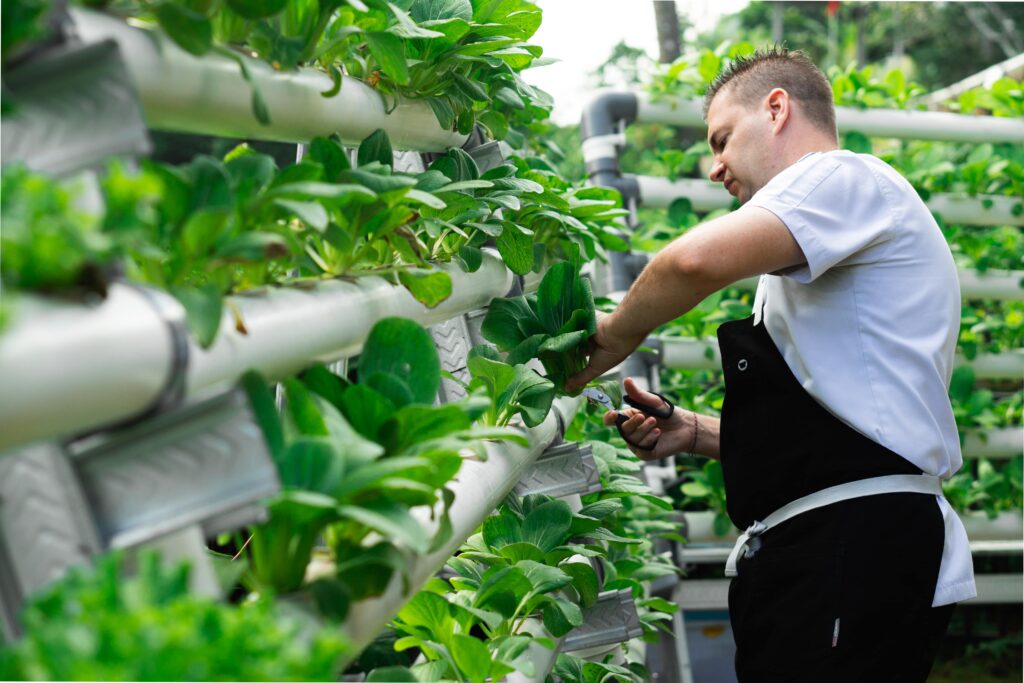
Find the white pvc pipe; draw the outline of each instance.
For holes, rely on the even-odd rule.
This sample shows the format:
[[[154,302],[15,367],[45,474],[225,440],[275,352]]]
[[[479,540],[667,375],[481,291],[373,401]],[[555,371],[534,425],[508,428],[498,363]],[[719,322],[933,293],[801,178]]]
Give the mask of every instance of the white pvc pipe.
[[[410,592],[403,592],[401,577],[394,575],[382,596],[358,601],[351,606],[343,629],[352,642],[349,659],[357,655],[380,631],[392,617],[445,563],[465,540],[498,505],[512,489],[535,459],[561,435],[562,426],[569,423],[582,404],[582,399],[563,397],[556,399],[549,414],[543,423],[528,431],[530,443],[528,448],[506,443],[487,443],[488,458],[486,462],[470,460],[465,462],[451,487],[455,493],[455,502],[450,512],[453,529],[451,539],[435,552],[417,557],[408,571]],[[418,508],[415,512],[427,534],[434,534],[439,516]]]
[[[1012,427],[999,429],[985,430],[976,429],[966,432],[962,449],[964,457],[975,458],[1009,459],[1024,453],[1024,429]]]
[[[996,226],[1001,225],[1024,226],[1024,210],[1014,215],[1014,207],[1024,205],[1021,199],[1006,196],[986,195],[972,197],[946,194],[935,194],[925,202],[930,210],[940,215],[945,223],[981,226]],[[704,212],[733,207],[734,198],[719,184],[697,179],[681,179],[673,181],[666,178],[649,176],[635,176],[639,189],[639,205],[648,208],[668,208],[676,199],[689,198],[695,211]]]
[[[167,327],[141,294],[123,285],[113,285],[106,301],[92,306],[59,302],[36,296],[20,297],[14,309],[14,318],[0,336],[0,451],[41,438],[60,438],[137,415],[161,394],[171,366],[171,338]],[[409,317],[428,325],[486,306],[492,298],[507,293],[513,277],[496,256],[487,254],[479,271],[468,275],[452,265],[445,266],[454,283],[451,297],[434,309],[427,309],[405,290],[377,277],[324,281],[308,288],[269,288],[260,294],[230,296],[228,300],[238,310],[247,333],[238,332],[231,308],[227,308],[215,344],[205,351],[190,341],[186,386],[188,396],[230,385],[249,369],[257,369],[272,379],[287,377],[317,360],[332,360],[357,354],[374,323],[387,316]]]
[[[384,100],[376,90],[356,79],[345,77],[339,93],[331,98],[320,94],[333,88],[332,79],[318,70],[306,68],[280,73],[261,60],[243,57],[267,104],[273,123],[263,126],[252,113],[252,88],[242,77],[237,62],[214,53],[199,57],[187,53],[159,32],[132,27],[119,18],[73,7],[70,12],[77,32],[86,43],[112,39],[118,43],[140,98],[147,123],[152,128],[210,135],[307,143],[314,136],[338,133],[345,144],[355,145],[379,128],[386,130],[394,148],[424,151],[441,151],[465,143],[467,136],[442,129],[426,102],[403,101],[388,114]]]
[[[990,270],[983,273],[973,270],[958,271],[962,296],[966,299],[1024,300],[1024,271]]]
[[[262,294],[233,296],[231,300],[240,312],[247,333],[239,332],[230,313],[224,315],[215,343],[204,351],[193,343],[187,377],[187,386],[190,393],[236,381],[247,370],[255,367],[271,379],[285,378],[304,368],[312,361],[330,361],[358,354],[372,326],[384,317],[395,316],[412,318],[427,326],[488,305],[493,297],[504,295],[512,286],[512,274],[497,257],[487,253],[480,269],[474,273],[465,273],[450,263],[441,267],[452,277],[452,295],[435,308],[429,309],[414,299],[408,291],[377,277],[325,281],[308,290],[292,287],[271,289]]]
[[[700,340],[681,337],[661,336],[657,338],[662,347],[661,358],[662,365],[667,368],[703,370],[717,370],[721,368],[721,359],[717,339],[711,338]],[[1024,351],[1016,349],[996,354],[980,354],[971,361],[958,354],[955,361],[957,366],[965,365],[973,368],[977,377],[983,379],[1008,378],[1024,378]]]
[[[1008,117],[972,116],[940,112],[928,112],[837,107],[837,124],[840,132],[857,131],[872,137],[882,137],[976,143],[989,142],[1024,142],[1024,121]],[[638,93],[637,123],[659,123],[668,125],[706,129],[702,114],[702,100],[663,98],[654,103],[647,93]]]
[[[122,285],[112,285],[106,299],[94,305],[73,304],[50,298],[24,295],[10,301],[14,313],[0,337],[0,450],[46,436],[63,436],[111,422],[137,413],[154,403],[167,381],[172,363],[172,340],[170,331],[141,292]]]

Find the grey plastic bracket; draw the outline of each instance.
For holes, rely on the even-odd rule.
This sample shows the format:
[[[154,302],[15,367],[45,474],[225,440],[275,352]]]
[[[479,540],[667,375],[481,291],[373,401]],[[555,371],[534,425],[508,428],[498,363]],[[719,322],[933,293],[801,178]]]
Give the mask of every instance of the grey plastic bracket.
[[[581,445],[577,443],[565,443],[548,449],[538,458],[514,488],[514,494],[521,496],[536,494],[542,494],[554,497],[561,497],[575,494],[584,495],[600,491],[602,487],[590,445]]]
[[[276,470],[243,390],[236,390],[115,433],[101,435],[73,444],[68,449],[70,460],[90,506],[102,543],[112,549],[140,544],[189,525],[199,523],[208,537],[239,526],[238,510],[248,510],[244,524],[261,520],[259,502],[277,492],[280,486]]]
[[[34,170],[59,175],[66,175],[96,167],[111,156],[134,156],[149,153],[151,147],[137,95],[116,43],[112,40],[91,44],[63,44],[36,54],[4,74],[4,85],[9,90],[17,110],[4,118],[4,133],[0,147],[5,163],[20,160]]]
[[[197,540],[266,519],[265,500],[281,488],[271,457],[244,393],[239,389],[111,433],[101,433],[62,447],[53,444],[35,445],[0,459],[0,605],[9,635],[17,632],[15,617],[25,597],[60,577],[71,567],[87,563],[94,554],[155,542],[180,550],[195,563],[204,560],[203,544]],[[209,572],[197,566],[197,575]],[[168,546],[167,537],[179,539]]]
[[[468,384],[471,378],[467,366],[467,359],[470,348],[475,345],[472,340],[466,316],[457,316],[446,321],[430,326],[429,331],[437,348],[442,370],[449,372],[456,380],[443,376],[438,398],[439,403],[446,403],[467,397],[467,390],[459,383]]]
[[[600,594],[596,604],[583,612],[583,623],[574,629],[566,636],[562,649],[565,653],[624,642],[642,635],[643,631],[632,593],[630,589],[625,588],[614,591],[607,591]]]

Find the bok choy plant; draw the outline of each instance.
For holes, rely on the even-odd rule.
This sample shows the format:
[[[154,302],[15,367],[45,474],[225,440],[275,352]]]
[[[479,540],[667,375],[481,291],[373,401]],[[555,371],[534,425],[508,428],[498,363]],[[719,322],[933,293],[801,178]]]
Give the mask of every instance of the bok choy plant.
[[[539,358],[549,379],[553,382],[558,392],[563,393],[566,380],[584,369],[587,364],[587,341],[596,331],[596,312],[589,281],[579,275],[577,266],[564,261],[554,264],[545,275],[536,294],[494,299],[482,324],[482,332],[485,338],[496,344],[499,349],[508,353],[506,361],[509,365],[519,365],[533,358]]]

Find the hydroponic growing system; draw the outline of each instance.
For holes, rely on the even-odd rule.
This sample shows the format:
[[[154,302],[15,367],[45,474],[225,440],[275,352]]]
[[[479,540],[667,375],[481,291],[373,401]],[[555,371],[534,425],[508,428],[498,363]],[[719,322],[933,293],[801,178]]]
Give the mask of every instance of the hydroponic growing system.
[[[432,408],[483,413],[473,401],[487,377],[496,402],[495,378],[474,348],[488,343],[488,308],[494,299],[543,290],[544,260],[514,263],[546,223],[525,234],[503,217],[549,210],[567,231],[596,216],[612,221],[641,207],[664,208],[683,197],[700,213],[732,206],[728,193],[706,182],[627,175],[619,166],[627,126],[638,122],[702,128],[698,100],[665,101],[630,92],[602,92],[584,110],[582,147],[590,183],[622,194],[622,213],[600,193],[555,201],[566,189],[541,186],[536,168],[517,163],[492,117],[488,133],[447,115],[435,99],[461,88],[456,104],[510,97],[454,79],[425,100],[380,93],[374,79],[395,67],[374,46],[394,47],[384,30],[365,30],[377,67],[361,78],[304,67],[288,70],[237,52],[187,50],[152,26],[143,29],[117,16],[73,8],[64,18],[65,37],[4,75],[18,105],[17,116],[4,119],[3,163],[21,162],[33,171],[71,179],[83,188],[82,209],[103,214],[109,193],[98,171],[110,158],[136,160],[150,151],[147,129],[294,143],[299,159],[324,150],[317,137],[347,148],[337,176],[383,165],[416,178],[423,216],[504,182],[509,193],[476,218],[438,217],[439,225],[483,231],[463,244],[462,257],[419,269],[420,276],[442,273],[451,290],[437,296],[388,272],[286,280],[228,294],[207,339],[196,338],[194,314],[173,291],[114,276],[102,298],[74,301],[37,292],[21,292],[0,328],[0,608],[8,639],[21,636],[20,609],[36,594],[110,550],[156,548],[166,564],[188,560],[190,594],[223,600],[225,563],[207,549],[210,538],[268,525],[298,487],[282,473],[282,452],[266,431],[268,405],[282,414],[284,447],[309,423],[336,434],[326,411],[321,424],[301,411],[311,393],[319,406],[334,391],[308,369],[330,367],[335,378],[350,375],[348,361],[366,353],[376,324],[399,316],[429,327],[444,377]],[[391,623],[425,654],[409,663],[421,676],[450,674],[469,680],[584,680],[582,660],[623,677],[640,677],[645,653],[664,679],[693,681],[687,622],[697,612],[724,609],[727,580],[681,580],[670,568],[668,544],[652,545],[637,530],[665,531],[656,515],[627,520],[612,532],[601,521],[657,501],[677,474],[671,461],[649,465],[641,471],[571,426],[584,404],[577,396],[549,396],[539,415],[521,390],[518,421],[436,435],[460,441],[429,446],[461,453],[456,475],[424,499],[413,476],[387,490],[409,513],[341,497],[327,504],[335,518],[366,527],[350,546],[323,530],[330,544],[390,555],[386,582],[351,594],[332,622],[322,594],[276,592],[315,626],[345,635],[337,676]],[[1024,122],[1005,118],[839,108],[839,127],[874,137],[1024,144]],[[457,36],[459,22],[498,42],[502,25],[535,20],[520,2],[466,4],[467,16],[438,1],[437,12],[411,16],[389,3],[366,3],[388,16],[390,35],[407,41]],[[713,341],[664,335],[652,339],[613,376],[635,375],[656,386],[659,368],[717,369],[719,360]],[[928,206],[952,224],[1024,226],[1021,198],[934,194]],[[354,181],[295,179],[306,195],[279,194],[277,208],[291,211],[279,224],[311,227],[322,219],[313,205],[352,190]],[[611,250],[607,265],[582,248],[595,293],[613,299],[630,285],[645,261],[643,254]],[[1020,511],[993,520],[968,520],[974,554],[1022,554]],[[1024,301],[1024,271],[961,272],[962,297]],[[1014,427],[966,433],[964,456],[1004,460],[1021,454],[1022,429]],[[687,513],[688,544],[674,547],[676,559],[686,564],[724,563],[729,544],[698,532],[702,513]],[[959,359],[979,379],[1024,377],[1024,349]],[[458,635],[438,646],[415,616],[438,595],[446,597]],[[1021,602],[1021,575],[980,575],[978,602]],[[303,589],[347,562],[370,574],[386,564],[338,556],[300,568]],[[533,56],[517,39],[463,53],[496,64]],[[529,521],[540,510],[560,515],[565,507],[565,539],[549,542]],[[425,175],[463,163],[452,147],[468,153],[478,177],[465,180],[449,176],[426,190]],[[487,591],[517,594],[512,575],[521,576],[525,593],[511,618]],[[589,241],[613,249],[620,236],[588,223]],[[429,453],[384,444],[388,456],[405,463]],[[280,388],[254,395],[254,372]],[[653,638],[656,625],[670,621],[675,637]],[[628,558],[624,549],[644,543],[647,554]],[[379,185],[378,198],[399,190]],[[358,426],[350,441],[365,446]],[[356,29],[335,36],[340,46]],[[415,362],[398,374],[416,375]]]

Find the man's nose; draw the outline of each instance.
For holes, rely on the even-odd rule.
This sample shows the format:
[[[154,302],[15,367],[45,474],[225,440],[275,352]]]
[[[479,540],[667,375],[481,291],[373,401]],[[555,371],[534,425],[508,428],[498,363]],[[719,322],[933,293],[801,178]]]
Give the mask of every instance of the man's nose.
[[[725,166],[721,161],[715,160],[710,171],[709,177],[712,182],[724,182]]]

